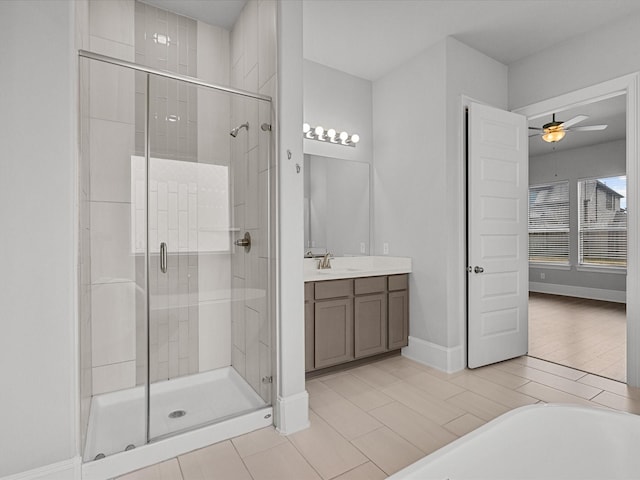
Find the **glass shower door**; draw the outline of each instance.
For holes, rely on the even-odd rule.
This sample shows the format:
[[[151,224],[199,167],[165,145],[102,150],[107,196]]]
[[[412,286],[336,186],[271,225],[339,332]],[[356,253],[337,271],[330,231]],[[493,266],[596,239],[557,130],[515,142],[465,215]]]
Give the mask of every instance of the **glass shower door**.
[[[151,440],[227,419],[271,404],[271,323],[269,295],[269,169],[260,172],[260,150],[268,156],[269,132],[258,128],[259,100],[163,77],[149,75],[147,149],[148,175],[147,196],[149,321],[148,356],[148,435]],[[148,105],[138,101],[135,110],[144,112]]]

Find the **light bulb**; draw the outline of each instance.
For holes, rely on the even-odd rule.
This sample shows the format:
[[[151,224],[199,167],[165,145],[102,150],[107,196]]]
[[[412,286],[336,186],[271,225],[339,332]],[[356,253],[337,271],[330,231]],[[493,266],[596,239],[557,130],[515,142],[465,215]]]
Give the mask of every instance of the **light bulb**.
[[[335,129],[332,128],[327,131],[327,136],[330,141],[334,141],[337,133]]]
[[[311,126],[307,123],[303,123],[303,133],[306,134],[310,132],[311,128]]]
[[[549,143],[554,143],[559,141],[563,139],[566,133],[563,129],[555,127],[551,127],[546,129],[544,135],[541,136],[543,140]]]
[[[339,136],[339,139],[343,142],[345,142],[348,138],[349,137],[347,132],[343,131],[342,131]]]
[[[324,133],[324,128],[321,126],[317,126],[314,131],[315,135],[319,138],[323,138],[322,137]]]
[[[360,139],[359,135],[355,134],[352,134],[350,138],[350,142],[354,144],[358,143]]]

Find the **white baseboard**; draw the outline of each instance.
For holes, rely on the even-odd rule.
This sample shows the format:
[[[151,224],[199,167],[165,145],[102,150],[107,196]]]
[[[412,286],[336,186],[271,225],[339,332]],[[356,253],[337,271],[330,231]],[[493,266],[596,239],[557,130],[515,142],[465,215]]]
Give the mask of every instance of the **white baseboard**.
[[[449,347],[444,347],[415,337],[409,336],[409,342],[408,346],[402,349],[402,355],[412,360],[430,367],[449,373],[457,372],[465,368],[466,363],[463,346]]]
[[[0,480],[81,480],[81,456],[77,457],[23,472],[3,477]]]
[[[288,435],[307,428],[310,426],[309,417],[309,400],[307,391],[304,391],[297,394],[285,397],[278,397],[276,406],[277,410],[277,430],[284,435]]]
[[[555,284],[536,282],[529,282],[529,291],[533,292],[568,296],[621,303],[626,303],[626,291],[611,290],[583,287]]]

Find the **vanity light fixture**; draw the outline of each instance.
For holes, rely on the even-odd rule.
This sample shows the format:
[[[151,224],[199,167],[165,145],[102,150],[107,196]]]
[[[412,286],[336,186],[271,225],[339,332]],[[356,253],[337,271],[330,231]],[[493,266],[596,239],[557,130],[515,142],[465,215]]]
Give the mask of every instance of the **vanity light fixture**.
[[[167,35],[159,33],[154,33],[152,37],[154,42],[154,43],[162,45],[170,45],[171,43],[171,38]]]
[[[353,147],[361,140],[358,134],[350,134],[345,131],[338,132],[336,129],[332,128],[326,129],[321,126],[312,127],[309,123],[303,123],[303,132],[304,138],[336,144]]]

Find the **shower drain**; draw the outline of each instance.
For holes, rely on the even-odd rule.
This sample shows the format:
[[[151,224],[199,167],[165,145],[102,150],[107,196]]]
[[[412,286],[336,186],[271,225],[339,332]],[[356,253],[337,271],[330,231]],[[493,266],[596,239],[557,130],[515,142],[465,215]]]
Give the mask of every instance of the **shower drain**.
[[[173,419],[175,418],[179,418],[185,416],[187,412],[184,410],[176,410],[169,413],[168,417]]]

